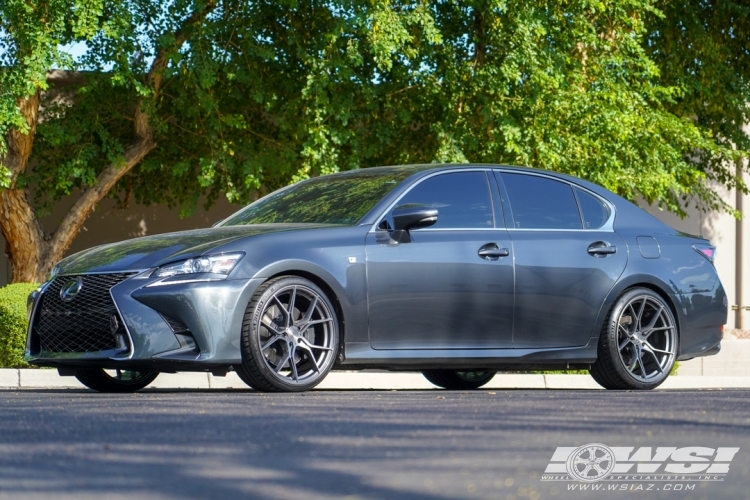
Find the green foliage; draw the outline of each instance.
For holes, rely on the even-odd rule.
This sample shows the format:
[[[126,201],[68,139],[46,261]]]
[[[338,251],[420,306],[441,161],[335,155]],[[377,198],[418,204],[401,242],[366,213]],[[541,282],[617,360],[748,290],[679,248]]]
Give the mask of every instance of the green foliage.
[[[28,295],[37,288],[39,284],[23,283],[17,283],[0,288],[0,368],[22,368],[28,366],[23,359],[26,343],[26,337],[28,325],[26,303]]]
[[[221,1],[178,50],[169,49],[184,19],[206,2],[191,0],[75,3],[58,0],[50,5],[58,19],[46,31],[16,39],[14,20],[24,15],[30,26],[41,26],[40,13],[24,3],[0,3],[1,44],[34,47],[32,59],[4,55],[0,88],[12,90],[0,97],[0,132],[19,123],[13,99],[45,86],[43,70],[54,65],[84,70],[84,84],[46,106],[34,148],[35,169],[21,180],[37,192],[37,206],[43,207],[76,189],[91,185],[103,166],[120,157],[132,137],[132,116],[139,97],[150,94],[146,72],[158,51],[169,51],[162,93],[146,106],[158,146],[112,192],[124,203],[131,197],[142,203],[165,203],[189,214],[202,194],[210,205],[220,195],[240,204],[296,180],[336,171],[391,164],[433,162],[483,162],[521,164],[573,174],[594,181],[632,200],[641,197],[680,214],[691,200],[706,208],[728,207],[705,182],[735,185],[734,161],[750,149],[750,141],[740,127],[747,122],[750,74],[747,58],[748,12],[744,5],[727,0],[689,1],[689,6],[656,0],[570,1],[479,0],[456,2],[413,0],[377,2],[349,0]],[[74,65],[57,47],[72,40],[87,40],[88,52]]]
[[[0,4],[0,137],[4,137],[11,126],[25,133],[28,127],[17,106],[18,99],[34,94],[38,89],[47,90],[46,73],[52,67],[69,67],[72,63],[70,56],[60,47],[77,39],[84,39],[96,32],[103,5],[102,0],[54,0],[42,2],[29,2],[22,0],[3,0]],[[0,141],[0,158],[5,152],[5,141]]]

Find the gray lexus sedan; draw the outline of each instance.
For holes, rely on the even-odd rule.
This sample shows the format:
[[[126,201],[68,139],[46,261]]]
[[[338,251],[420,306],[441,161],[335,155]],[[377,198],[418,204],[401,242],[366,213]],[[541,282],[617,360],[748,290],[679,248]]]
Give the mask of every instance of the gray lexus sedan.
[[[73,375],[91,389],[107,392],[135,391],[149,385],[160,372],[207,371],[220,376],[234,369],[242,380],[259,391],[305,391],[317,386],[330,370],[379,369],[422,372],[430,382],[447,389],[471,389],[484,385],[499,371],[588,369],[598,383],[608,389],[654,389],[667,378],[676,361],[718,353],[727,316],[727,299],[713,264],[714,249],[706,239],[677,232],[628,201],[596,185],[574,177],[534,169],[487,165],[431,165],[367,168],[310,179],[271,193],[211,228],[144,237],[96,247],[68,257],[56,265],[49,280],[29,297],[29,326],[26,359],[36,365],[57,367],[61,375]]]

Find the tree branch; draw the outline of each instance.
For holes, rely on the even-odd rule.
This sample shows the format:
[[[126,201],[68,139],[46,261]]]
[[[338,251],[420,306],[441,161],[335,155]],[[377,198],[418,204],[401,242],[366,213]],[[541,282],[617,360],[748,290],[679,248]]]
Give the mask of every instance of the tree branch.
[[[143,110],[144,98],[139,98],[134,114],[134,137],[130,145],[126,148],[124,156],[121,161],[112,163],[105,167],[94,184],[84,192],[63,218],[52,239],[52,245],[46,258],[50,261],[59,260],[80,230],[89,214],[114,186],[117,182],[143,160],[156,146],[153,136],[153,129],[149,121],[149,114]],[[182,46],[187,39],[191,29],[202,22],[208,13],[216,7],[216,0],[209,0],[203,9],[194,11],[175,33],[174,44],[170,47],[162,47],[158,49],[153,62],[145,78],[152,90],[152,94],[147,98],[155,105],[157,101],[163,78],[163,73],[169,62],[169,54]]]

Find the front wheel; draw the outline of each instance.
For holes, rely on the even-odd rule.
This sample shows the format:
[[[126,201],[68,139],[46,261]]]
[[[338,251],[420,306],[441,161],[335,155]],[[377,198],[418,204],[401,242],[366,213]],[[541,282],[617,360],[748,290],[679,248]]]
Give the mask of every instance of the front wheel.
[[[264,283],[254,295],[246,311],[242,328],[242,364],[236,367],[238,375],[245,383],[258,390],[268,392],[297,392],[309,390],[321,382],[333,366],[339,347],[339,331],[338,322],[333,305],[323,290],[309,280],[295,276],[284,276]]]
[[[107,370],[99,368],[93,369],[78,370],[75,375],[78,380],[87,387],[99,392],[112,393],[121,393],[134,392],[144,388],[150,384],[155,380],[159,373],[157,372],[122,370]]]
[[[674,365],[677,356],[679,338],[677,325],[670,308],[663,298],[651,290],[643,288],[637,288],[628,291],[615,303],[603,327],[598,348],[598,358],[591,368],[590,373],[597,382],[606,389],[628,389],[649,390],[655,388],[665,381]]]
[[[464,371],[442,370],[429,370],[422,372],[424,377],[433,384],[446,389],[461,390],[476,389],[488,383],[494,376],[497,373],[493,371]]]

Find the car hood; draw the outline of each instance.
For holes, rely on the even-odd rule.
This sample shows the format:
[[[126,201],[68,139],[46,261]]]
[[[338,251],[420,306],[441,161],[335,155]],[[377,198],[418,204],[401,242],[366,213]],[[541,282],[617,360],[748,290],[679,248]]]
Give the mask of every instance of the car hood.
[[[263,225],[229,226],[161,234],[144,237],[98,246],[72,255],[59,262],[59,274],[74,274],[92,272],[100,273],[147,269],[159,266],[172,261],[197,256],[225,244],[244,238],[258,235],[292,230],[311,229],[328,226],[319,224],[269,224]]]

